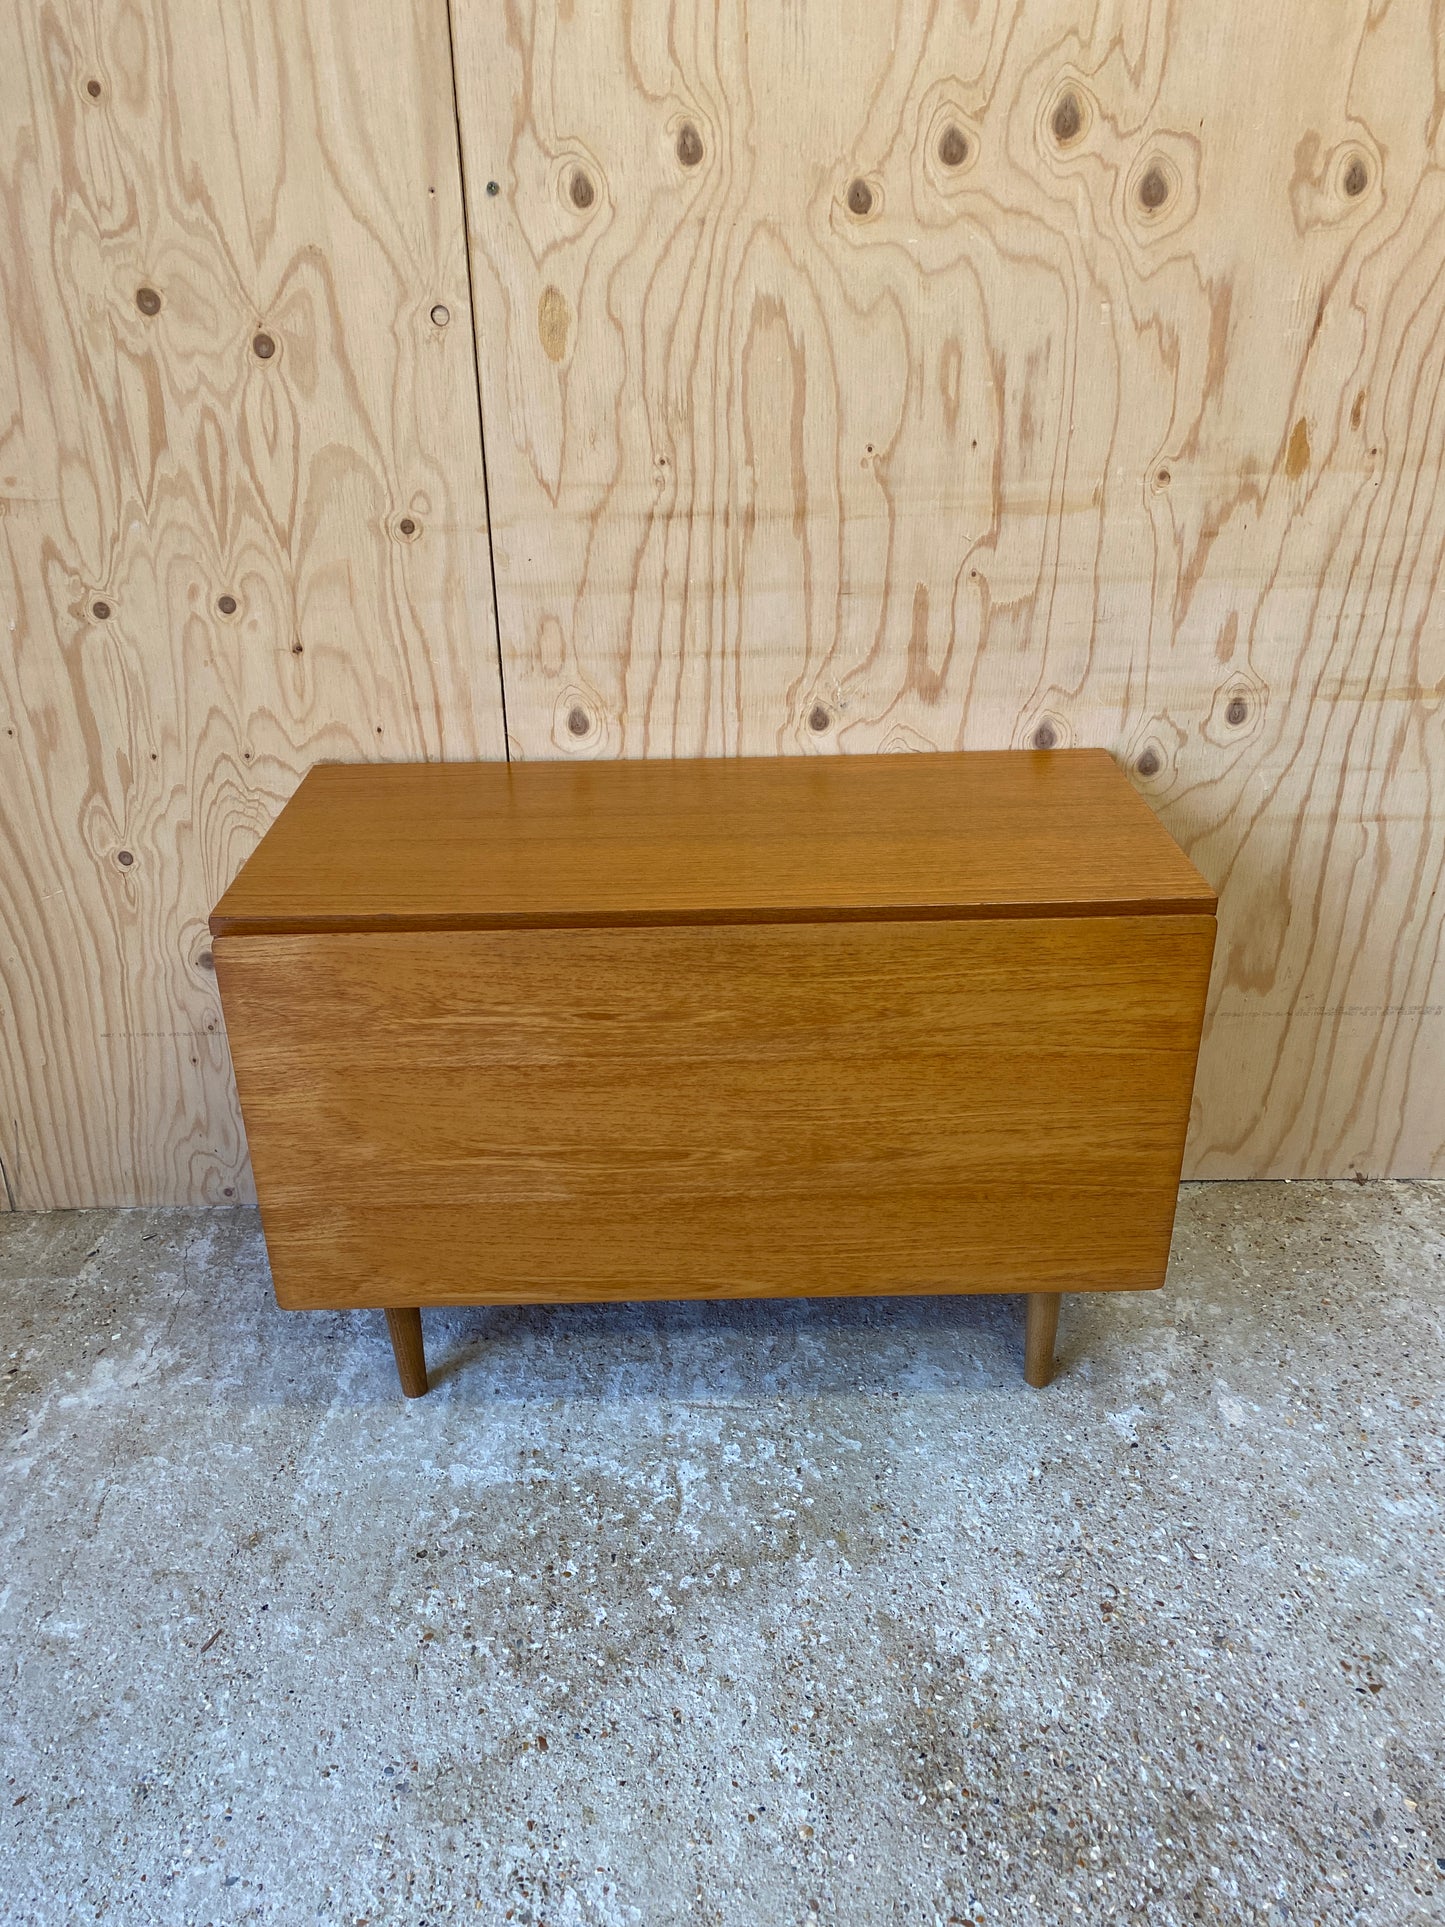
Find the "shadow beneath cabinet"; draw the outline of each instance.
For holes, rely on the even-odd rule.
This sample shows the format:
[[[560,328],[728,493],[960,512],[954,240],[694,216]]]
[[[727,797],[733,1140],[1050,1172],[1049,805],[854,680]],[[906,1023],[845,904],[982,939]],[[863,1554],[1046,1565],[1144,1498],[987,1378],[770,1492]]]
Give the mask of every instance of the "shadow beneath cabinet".
[[[667,1300],[549,1305],[427,1307],[422,1314],[430,1393],[408,1401],[401,1391],[385,1316],[381,1309],[284,1311],[275,1304],[265,1250],[254,1211],[230,1213],[166,1214],[118,1223],[118,1262],[137,1238],[158,1237],[169,1247],[142,1316],[209,1402],[306,1410],[515,1406],[563,1400],[741,1405],[825,1397],[1009,1390],[1024,1396],[1024,1298],[1020,1295],[957,1294]],[[1100,1294],[1065,1295],[1056,1356],[1060,1375],[1097,1343]],[[178,1299],[168,1266],[188,1281]]]
[[[1017,1296],[952,1295],[652,1302],[577,1305],[433,1308],[423,1312],[431,1395],[491,1402],[578,1399],[740,1405],[852,1393],[915,1393],[1023,1384],[1023,1301]],[[395,1388],[395,1373],[381,1313],[372,1314],[378,1369]]]

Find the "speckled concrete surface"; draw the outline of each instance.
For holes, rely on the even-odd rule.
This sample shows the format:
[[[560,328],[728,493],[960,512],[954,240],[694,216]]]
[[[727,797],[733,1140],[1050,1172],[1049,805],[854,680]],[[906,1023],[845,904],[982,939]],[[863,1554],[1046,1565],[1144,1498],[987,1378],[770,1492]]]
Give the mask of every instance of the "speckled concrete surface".
[[[0,1219],[4,1474],[0,1543],[0,1907],[4,1921],[719,1923],[1294,1922],[1436,1923],[1445,1920],[1445,1675],[1440,1517],[1445,1187],[1298,1185],[1187,1190],[1165,1294],[1065,1302],[1056,1386],[1036,1395],[1021,1384],[1018,1301],[950,1300],[436,1313],[427,1320],[437,1391],[403,1404],[379,1316],[278,1313],[252,1213],[113,1213]]]

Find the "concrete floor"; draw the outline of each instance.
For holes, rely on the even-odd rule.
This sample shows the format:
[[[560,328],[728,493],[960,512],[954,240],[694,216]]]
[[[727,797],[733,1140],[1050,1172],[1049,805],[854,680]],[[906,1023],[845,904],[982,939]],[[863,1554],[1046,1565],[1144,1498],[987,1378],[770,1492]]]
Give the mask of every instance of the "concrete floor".
[[[438,1389],[416,1405],[400,1400],[380,1316],[279,1313],[254,1214],[131,1212],[0,1218],[0,1917],[6,1922],[702,1923],[749,1927],[943,1922],[1445,1922],[1445,1674],[1441,1502],[1445,1185],[1191,1187],[1185,1192],[1165,1293],[1065,1303],[1056,1386],[1024,1388],[1018,1301],[970,1299],[436,1313],[427,1318]]]

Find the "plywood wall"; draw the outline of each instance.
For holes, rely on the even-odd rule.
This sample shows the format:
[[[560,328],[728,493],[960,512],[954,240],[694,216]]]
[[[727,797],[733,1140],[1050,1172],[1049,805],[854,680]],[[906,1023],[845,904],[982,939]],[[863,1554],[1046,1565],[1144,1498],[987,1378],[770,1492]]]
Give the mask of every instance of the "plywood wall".
[[[250,1188],[205,935],[205,913],[310,761],[504,754],[492,559],[512,753],[531,757],[790,753],[1104,743],[1224,895],[1189,1167],[1210,1176],[1445,1172],[1445,640],[1438,588],[1445,551],[1445,0],[452,0],[340,0],[40,0],[0,14],[0,1205],[245,1198]]]
[[[1445,371],[1444,6],[1425,0],[714,0],[459,0],[454,16],[508,717],[516,752],[530,756],[686,755],[1107,744],[1223,895],[1222,929],[1191,1142],[1191,1169],[1215,1176],[1445,1171],[1445,960],[1442,951]]]
[[[4,7],[0,43],[0,708],[0,1207],[145,1200],[221,1202],[250,1192],[204,921],[209,908],[306,767],[317,758],[486,756],[504,753],[446,0],[29,0]]]

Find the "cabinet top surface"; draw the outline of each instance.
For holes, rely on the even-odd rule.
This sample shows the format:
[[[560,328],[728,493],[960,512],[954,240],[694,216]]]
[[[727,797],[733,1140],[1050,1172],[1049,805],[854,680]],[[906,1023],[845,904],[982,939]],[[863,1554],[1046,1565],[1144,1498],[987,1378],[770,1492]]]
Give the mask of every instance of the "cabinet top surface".
[[[1103,749],[674,761],[317,766],[308,774],[212,914],[213,935],[318,931],[547,927],[1017,915],[1213,913],[1216,896]]]

